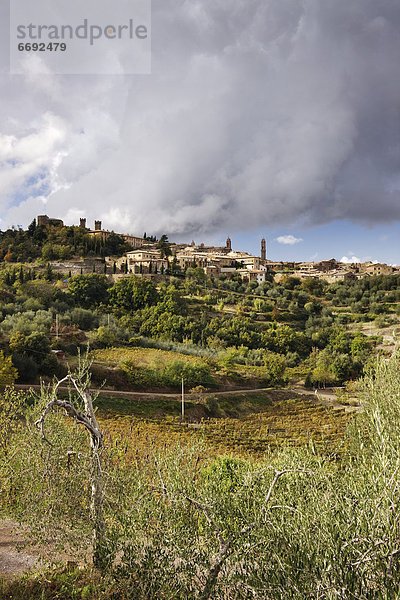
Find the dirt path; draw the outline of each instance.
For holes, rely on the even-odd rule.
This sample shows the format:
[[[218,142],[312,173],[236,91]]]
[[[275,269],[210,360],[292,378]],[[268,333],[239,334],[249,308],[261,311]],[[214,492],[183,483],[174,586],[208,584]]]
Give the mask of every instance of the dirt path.
[[[319,390],[312,391],[300,386],[291,388],[293,392],[303,395],[314,396],[315,402],[318,403],[337,409],[343,410],[346,412],[351,412],[360,411],[361,409],[360,405],[346,405],[339,402],[335,393],[335,388],[317,389]]]
[[[98,394],[98,396],[103,397],[125,398],[140,399],[149,401],[160,398],[177,399],[181,399],[181,393],[150,392],[134,391],[127,391],[107,389],[93,389],[92,392]],[[265,393],[273,391],[276,392],[287,392],[291,390],[285,389],[279,390],[275,388],[257,388],[245,389],[239,388],[224,391],[212,390],[204,393],[204,396],[214,394],[221,396],[225,396],[249,393]],[[21,390],[31,390],[39,391],[42,386],[35,384],[16,384],[14,388]],[[189,399],[198,397],[198,394],[185,393],[185,397]],[[68,392],[69,388],[66,386],[60,386],[59,389],[62,392]],[[307,392],[310,394],[313,392]]]
[[[339,402],[333,388],[319,389],[316,394],[314,391],[300,386],[295,386],[291,388],[266,388],[236,389],[222,391],[214,390],[204,393],[204,396],[214,394],[219,397],[235,395],[258,393],[290,394],[290,393],[315,397],[315,402],[319,402],[326,406],[331,406],[338,409],[344,409],[348,412],[352,412],[360,407],[344,405]],[[92,391],[102,397],[108,397],[149,401],[153,401],[162,398],[178,400],[182,397],[180,393],[168,393],[112,390],[104,389],[94,389]],[[27,390],[32,389],[36,391],[40,390],[40,385],[30,385],[18,384],[14,387],[21,390]],[[198,394],[192,394],[188,393],[184,395],[187,400],[194,399],[198,399]],[[67,392],[69,388],[62,386],[58,389],[63,392]]]
[[[26,548],[19,551],[18,546],[26,541],[23,534],[16,524],[11,521],[0,521],[0,577],[7,577],[13,575],[22,573],[27,571],[34,567],[39,561],[38,555]]]

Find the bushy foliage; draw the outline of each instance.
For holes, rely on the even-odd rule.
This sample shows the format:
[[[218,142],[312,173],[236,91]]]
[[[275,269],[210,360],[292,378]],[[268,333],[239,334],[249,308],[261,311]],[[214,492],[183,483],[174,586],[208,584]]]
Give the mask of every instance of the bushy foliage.
[[[108,282],[105,276],[93,273],[88,275],[76,275],[69,280],[68,289],[70,295],[78,305],[85,307],[94,307],[107,301]]]
[[[197,386],[207,386],[212,385],[214,381],[208,364],[199,361],[191,362],[176,359],[171,361],[162,367],[146,367],[138,366],[131,361],[127,360],[122,363],[121,368],[126,374],[130,383],[133,385],[144,388],[149,387],[166,387],[180,389],[182,377],[187,389]]]
[[[6,231],[0,231],[0,259],[9,262],[31,262],[36,259],[41,258],[47,261],[52,260],[64,260],[74,256],[119,256],[125,253],[130,247],[121,236],[111,232],[106,241],[99,237],[92,238],[87,231],[75,226],[62,227],[58,226],[37,226],[35,218],[26,231],[19,229],[10,229]]]
[[[132,277],[121,279],[112,286],[109,291],[110,304],[114,308],[128,313],[142,308],[156,304],[158,299],[158,294],[157,289],[152,282],[138,277],[132,276]]]
[[[398,541],[400,537],[400,484],[397,476],[400,462],[400,356],[396,353],[390,360],[380,359],[363,382],[363,412],[354,421],[340,462],[318,455],[313,448],[300,450],[288,449],[265,455],[257,462],[225,456],[210,460],[203,444],[157,449],[147,439],[145,455],[132,452],[133,462],[126,461],[127,441],[109,439],[109,453],[103,457],[107,487],[107,535],[110,551],[118,557],[111,576],[120,596],[139,599],[171,597],[179,599],[276,600],[304,600],[317,597],[327,600],[355,598],[362,600],[397,597],[400,574]],[[26,427],[14,429],[8,438],[10,445],[19,450],[0,460],[4,483],[1,491],[3,503],[13,493],[13,503],[7,507],[14,515],[28,523],[41,540],[69,542],[77,549],[86,546],[90,537],[88,522],[88,480],[87,441],[76,427],[67,425],[61,415],[54,414],[48,424],[47,434],[54,447],[44,445],[32,424],[44,406],[40,402],[26,413]]]
[[[23,313],[21,312],[11,315],[7,315],[1,323],[1,328],[4,333],[11,334],[18,332],[24,335],[28,335],[36,333],[48,334],[53,321],[53,314],[49,311],[40,310],[36,312],[28,311]]]
[[[66,320],[79,326],[80,329],[85,330],[90,330],[98,326],[99,320],[97,316],[93,311],[82,308],[75,307],[68,315],[68,313],[64,316],[64,320]]]
[[[8,386],[13,384],[17,378],[18,372],[14,365],[10,356],[5,356],[3,351],[0,349],[0,390],[5,388],[3,387]]]

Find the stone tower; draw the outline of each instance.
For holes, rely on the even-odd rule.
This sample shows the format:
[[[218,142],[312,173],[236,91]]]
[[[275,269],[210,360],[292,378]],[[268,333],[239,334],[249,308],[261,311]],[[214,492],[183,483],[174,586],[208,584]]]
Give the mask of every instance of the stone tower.
[[[95,223],[95,229],[96,231],[100,231],[101,229],[101,223],[102,225],[101,221],[96,220]]]
[[[266,241],[264,237],[261,241],[261,260],[265,261],[266,259]]]
[[[86,218],[80,218],[80,223],[79,227],[82,229],[86,229]]]
[[[229,236],[226,241],[226,249],[230,251],[232,249],[231,240]]]

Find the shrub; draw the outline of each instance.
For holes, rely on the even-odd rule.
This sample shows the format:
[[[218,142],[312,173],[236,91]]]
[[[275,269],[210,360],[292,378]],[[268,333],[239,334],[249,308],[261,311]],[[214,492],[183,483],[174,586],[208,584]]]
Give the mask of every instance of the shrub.
[[[38,374],[39,367],[38,366],[34,359],[28,356],[15,353],[12,356],[12,360],[14,365],[18,372],[18,379],[17,379],[19,383],[34,383]]]
[[[70,314],[71,318],[71,322],[78,325],[80,329],[88,331],[93,329],[98,326],[99,320],[97,316],[92,311],[81,308],[74,308]]]
[[[117,338],[113,331],[109,327],[100,326],[97,331],[95,338],[95,342],[102,347],[111,347],[116,344]]]
[[[179,387],[183,376],[185,386],[189,388],[199,385],[207,386],[213,383],[210,367],[205,363],[191,363],[176,359],[167,364],[163,371],[163,379],[166,385],[170,387]]]

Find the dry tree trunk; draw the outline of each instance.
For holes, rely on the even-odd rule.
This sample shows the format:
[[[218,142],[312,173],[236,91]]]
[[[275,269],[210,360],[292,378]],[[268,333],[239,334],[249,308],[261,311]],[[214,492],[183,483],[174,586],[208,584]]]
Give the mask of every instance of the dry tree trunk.
[[[35,423],[40,430],[43,438],[48,444],[53,445],[45,435],[45,421],[47,416],[53,408],[59,407],[78,424],[83,426],[89,434],[90,440],[90,485],[91,489],[90,520],[92,528],[93,564],[100,569],[105,569],[109,562],[106,540],[105,524],[103,511],[104,493],[104,485],[102,468],[103,434],[96,419],[93,404],[93,399],[89,387],[89,379],[87,375],[87,366],[83,365],[76,376],[70,373],[64,378],[55,383],[49,394],[50,398],[39,419]],[[72,400],[62,400],[57,397],[60,385],[71,383],[84,404],[84,411],[80,411],[74,404]]]

